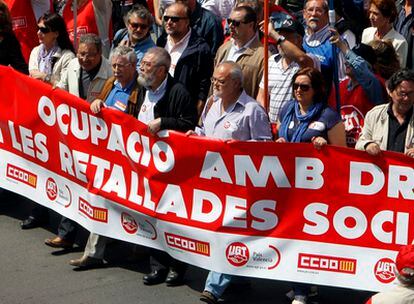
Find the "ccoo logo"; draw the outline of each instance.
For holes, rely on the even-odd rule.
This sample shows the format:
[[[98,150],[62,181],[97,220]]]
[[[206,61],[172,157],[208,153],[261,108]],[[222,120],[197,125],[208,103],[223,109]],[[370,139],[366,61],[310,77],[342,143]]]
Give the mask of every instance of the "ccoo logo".
[[[386,284],[391,282],[394,281],[395,277],[396,277],[395,272],[395,265],[394,261],[389,258],[381,258],[375,265],[374,270],[374,274],[377,280],[381,282]]]
[[[226,250],[226,257],[230,264],[231,264],[236,267],[240,267],[245,265],[248,261],[250,256],[248,247],[244,244],[240,242],[236,242],[229,244]]]

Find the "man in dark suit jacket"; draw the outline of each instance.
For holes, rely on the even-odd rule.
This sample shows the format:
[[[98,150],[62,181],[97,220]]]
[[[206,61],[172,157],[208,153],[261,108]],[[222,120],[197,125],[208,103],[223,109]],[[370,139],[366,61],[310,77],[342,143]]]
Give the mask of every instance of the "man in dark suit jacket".
[[[195,30],[191,29],[190,25],[191,11],[188,6],[182,3],[174,3],[166,8],[163,18],[166,35],[161,36],[157,42],[157,46],[165,48],[171,56],[171,64],[169,72],[175,79],[183,83],[190,93],[193,101],[197,106],[199,115],[203,108],[209,92],[210,84],[210,80],[213,70],[213,59],[208,44],[203,38],[199,37]]]

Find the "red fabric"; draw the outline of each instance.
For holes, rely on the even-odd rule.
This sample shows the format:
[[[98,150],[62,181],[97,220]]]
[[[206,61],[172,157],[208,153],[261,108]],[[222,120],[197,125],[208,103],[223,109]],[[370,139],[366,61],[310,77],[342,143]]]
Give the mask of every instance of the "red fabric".
[[[356,87],[350,91],[347,89],[350,79],[347,78],[341,82],[339,87],[341,106],[341,115],[344,122],[347,135],[347,145],[350,147],[354,147],[356,142],[358,139],[362,130],[366,113],[376,105],[368,99],[367,95],[361,86]],[[335,91],[334,88],[331,92],[328,102],[333,109],[336,109],[336,102]],[[377,77],[383,85],[385,91],[385,82],[379,75]]]
[[[96,21],[95,16],[92,0],[89,0],[83,7],[78,7],[77,22],[77,36],[78,40],[81,35],[88,33],[93,33],[99,36],[99,32]],[[63,17],[65,21],[68,33],[73,44],[74,40],[74,22],[72,8],[72,0],[69,0],[66,4],[63,13]]]
[[[37,33],[37,21],[34,14],[31,4],[27,1],[15,0],[5,0],[5,1],[9,8],[12,18],[13,30],[16,36],[20,43],[21,47],[22,53],[27,63],[28,63],[31,52],[33,48],[39,44]],[[50,0],[50,11],[53,11],[53,7],[52,0]]]

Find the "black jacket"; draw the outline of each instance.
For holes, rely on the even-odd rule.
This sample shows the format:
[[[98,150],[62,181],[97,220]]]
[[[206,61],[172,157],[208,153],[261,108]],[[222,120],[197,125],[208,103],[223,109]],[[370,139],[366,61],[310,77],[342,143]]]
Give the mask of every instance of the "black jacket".
[[[0,42],[0,65],[6,65],[4,66],[10,65],[15,69],[25,74],[28,74],[28,67],[22,54],[20,45],[14,33],[2,33],[3,38]]]
[[[166,89],[166,91],[162,98],[158,101],[154,108],[154,118],[161,118],[161,128],[162,130],[166,129],[179,131],[183,131],[183,132],[194,129],[197,121],[197,111],[188,91],[183,85],[175,80],[168,74]],[[145,99],[146,89],[143,87],[138,87],[139,91],[137,101],[137,106],[140,110]]]
[[[196,31],[192,30],[187,48],[186,48],[179,59],[175,68],[174,78],[182,83],[187,89],[189,91],[194,104],[195,106],[198,100],[202,100],[205,101],[208,95],[210,86],[210,81],[213,71],[213,59],[208,45],[205,40],[197,35]],[[157,41],[157,46],[165,48],[167,40],[167,35],[163,34]]]

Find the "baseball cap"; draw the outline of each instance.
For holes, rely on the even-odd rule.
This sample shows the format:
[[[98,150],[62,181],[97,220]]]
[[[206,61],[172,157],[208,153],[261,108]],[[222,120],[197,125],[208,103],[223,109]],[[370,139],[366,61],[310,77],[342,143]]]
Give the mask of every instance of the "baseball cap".
[[[414,245],[406,245],[401,248],[397,256],[396,261],[396,267],[400,275],[406,277],[410,277],[413,275],[409,273],[404,269],[407,268],[414,269]]]
[[[293,17],[283,12],[274,12],[270,15],[270,19],[276,31],[280,31],[282,30],[284,31],[295,32],[302,36],[304,36],[304,28],[302,24],[298,21],[293,19]]]

